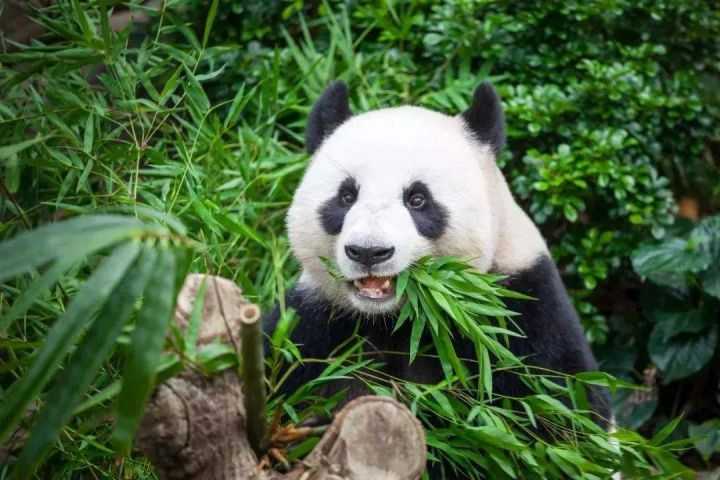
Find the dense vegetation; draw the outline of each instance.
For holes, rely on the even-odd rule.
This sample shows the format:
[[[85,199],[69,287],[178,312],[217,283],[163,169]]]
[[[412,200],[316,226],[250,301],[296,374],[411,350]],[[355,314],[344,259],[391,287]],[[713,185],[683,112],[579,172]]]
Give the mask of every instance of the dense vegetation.
[[[282,297],[298,268],[288,254],[283,215],[306,162],[301,136],[308,109],[327,82],[338,77],[350,83],[355,111],[410,102],[454,114],[467,106],[474,85],[486,77],[496,84],[506,108],[509,141],[501,161],[516,195],[546,234],[603,367],[620,378],[646,384],[648,391],[622,391],[616,397],[620,422],[663,441],[669,419],[684,415],[672,438],[691,437],[695,448],[683,458],[697,468],[718,454],[720,346],[718,342],[720,229],[716,216],[720,200],[720,12],[713,1],[648,0],[488,2],[480,1],[274,2],[234,0],[190,3],[166,2],[158,12],[131,5],[151,19],[115,34],[106,20],[108,2],[65,0],[36,13],[46,33],[28,48],[4,42],[0,62],[0,169],[0,237],[5,240],[34,227],[68,217],[103,210],[150,216],[148,208],[178,217],[200,246],[190,268],[234,279],[251,299],[267,307]],[[17,305],[38,275],[8,279],[1,287],[0,396],[17,379],[25,376],[50,329],[100,260],[94,254],[88,263],[68,262],[51,269],[61,282],[21,309]],[[64,479],[83,469],[99,476],[147,476],[148,468],[141,459],[129,459],[116,466],[109,445],[111,427],[103,421],[115,395],[121,362],[105,361],[75,419],[63,432],[44,472]],[[119,354],[129,342],[130,334],[121,337]]]

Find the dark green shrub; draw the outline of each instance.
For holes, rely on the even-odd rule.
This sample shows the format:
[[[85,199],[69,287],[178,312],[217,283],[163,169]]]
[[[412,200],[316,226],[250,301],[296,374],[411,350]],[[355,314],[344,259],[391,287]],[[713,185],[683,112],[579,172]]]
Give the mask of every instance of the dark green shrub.
[[[718,383],[717,363],[720,356],[719,330],[720,308],[720,215],[706,219],[694,226],[674,232],[662,241],[645,244],[633,253],[632,260],[635,271],[649,282],[642,303],[643,314],[650,324],[651,330],[646,344],[638,346],[647,351],[649,358],[658,370],[660,395],[673,399],[672,409],[654,402],[645,402],[645,408],[639,412],[634,408],[625,408],[620,411],[628,415],[627,422],[632,423],[640,416],[649,416],[657,408],[662,415],[672,415],[678,412],[686,412],[690,421],[688,434],[694,438],[695,446],[706,461],[720,448],[717,438],[708,438],[702,434],[716,424],[720,409],[711,396],[703,398],[706,384]]]

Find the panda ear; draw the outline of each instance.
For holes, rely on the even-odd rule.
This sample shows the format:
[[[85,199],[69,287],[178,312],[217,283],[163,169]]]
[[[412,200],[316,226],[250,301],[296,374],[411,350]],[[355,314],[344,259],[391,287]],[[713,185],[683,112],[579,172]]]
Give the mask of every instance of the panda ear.
[[[475,89],[471,106],[461,115],[466,124],[476,139],[484,143],[489,144],[496,155],[500,152],[505,143],[505,133],[504,116],[501,101],[493,86],[488,82],[484,82]]]
[[[352,115],[349,105],[348,96],[348,90],[346,84],[341,81],[335,81],[330,84],[315,103],[309,116],[306,131],[306,146],[308,153],[313,154],[327,136],[329,136],[332,132]]]

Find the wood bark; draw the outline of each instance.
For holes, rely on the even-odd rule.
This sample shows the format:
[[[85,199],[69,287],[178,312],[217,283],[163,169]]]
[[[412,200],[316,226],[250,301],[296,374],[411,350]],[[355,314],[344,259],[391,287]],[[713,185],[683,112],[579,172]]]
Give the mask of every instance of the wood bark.
[[[412,480],[419,478],[425,468],[426,452],[424,432],[419,422],[404,405],[390,398],[366,396],[351,401],[339,411],[313,451],[286,474],[261,468],[248,439],[242,384],[237,372],[229,370],[212,377],[207,377],[196,371],[188,370],[159,386],[151,399],[138,435],[137,445],[154,464],[161,479],[184,480],[237,480],[246,479],[269,480]],[[248,316],[248,308],[258,309],[242,297],[240,289],[228,280],[210,276],[192,275],[187,279],[178,299],[176,322],[185,328],[203,277],[207,284],[199,342],[205,343],[219,337],[239,348],[238,334],[243,315]]]

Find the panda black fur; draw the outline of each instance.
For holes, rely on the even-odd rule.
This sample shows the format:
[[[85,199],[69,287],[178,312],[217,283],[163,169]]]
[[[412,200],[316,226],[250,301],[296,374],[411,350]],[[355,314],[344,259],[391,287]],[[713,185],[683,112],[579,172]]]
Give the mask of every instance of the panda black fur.
[[[479,85],[469,109],[455,118],[416,107],[390,108],[353,116],[349,108],[347,87],[336,81],[323,93],[310,114],[305,140],[312,159],[287,215],[291,246],[303,269],[298,284],[287,294],[286,305],[295,309],[301,320],[291,337],[306,358],[325,358],[353,334],[359,317],[359,334],[375,349],[390,376],[416,381],[435,382],[443,377],[439,362],[423,357],[408,365],[407,356],[383,352],[407,352],[410,332],[408,324],[391,335],[398,299],[382,290],[368,290],[330,276],[319,257],[332,258],[346,278],[363,282],[366,277],[393,277],[423,255],[452,255],[471,259],[476,269],[508,274],[507,287],[534,297],[536,301],[508,301],[508,307],[521,315],[515,319],[527,338],[512,338],[510,348],[515,354],[540,367],[571,373],[598,369],[557,269],[537,228],[514,200],[494,160],[505,141],[502,105],[491,84]],[[516,376],[497,373],[493,380],[495,392],[513,396],[527,393],[524,385]],[[284,387],[289,392],[320,374],[323,365],[308,363],[296,371]],[[606,390],[597,388],[590,390],[590,404],[603,425],[611,416]],[[474,358],[471,343],[455,345],[461,357]],[[275,329],[279,314],[277,309],[264,321],[269,334]]]

